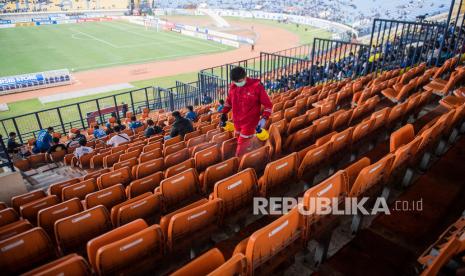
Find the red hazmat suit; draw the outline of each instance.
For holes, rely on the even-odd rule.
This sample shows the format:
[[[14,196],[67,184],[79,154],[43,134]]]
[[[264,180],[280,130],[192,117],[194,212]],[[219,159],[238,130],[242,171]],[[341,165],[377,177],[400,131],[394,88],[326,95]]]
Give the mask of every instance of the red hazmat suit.
[[[272,103],[263,86],[258,79],[247,78],[244,86],[240,87],[236,86],[233,82],[230,86],[229,93],[222,112],[226,114],[232,109],[233,119],[235,130],[238,135],[238,141],[236,153],[236,156],[242,156],[250,145],[251,139],[255,133],[256,128],[260,119],[263,118],[268,119],[272,111]],[[263,114],[261,114],[261,106],[264,106]]]

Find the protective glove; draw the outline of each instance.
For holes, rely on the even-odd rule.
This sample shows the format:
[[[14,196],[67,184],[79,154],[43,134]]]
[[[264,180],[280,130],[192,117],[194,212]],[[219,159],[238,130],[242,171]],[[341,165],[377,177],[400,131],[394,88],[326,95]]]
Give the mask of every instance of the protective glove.
[[[257,127],[256,128],[257,131],[265,127],[266,123],[266,119],[264,118],[262,118],[258,123]]]
[[[226,123],[228,120],[227,114],[223,113],[222,112],[221,118],[220,127],[222,127],[226,126]]]

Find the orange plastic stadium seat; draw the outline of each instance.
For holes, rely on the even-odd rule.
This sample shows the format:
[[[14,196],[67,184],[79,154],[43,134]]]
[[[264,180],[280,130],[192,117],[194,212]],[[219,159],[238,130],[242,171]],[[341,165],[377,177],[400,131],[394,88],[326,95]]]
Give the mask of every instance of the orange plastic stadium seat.
[[[187,142],[191,139],[198,136],[202,134],[203,133],[199,130],[197,130],[186,134],[184,137],[184,141]]]
[[[288,183],[292,182],[297,176],[298,160],[298,156],[295,152],[282,158],[267,164],[263,176],[259,179],[258,183],[260,194],[261,196],[266,197],[272,195],[274,191],[278,191],[287,190],[289,187]]]
[[[303,114],[305,115],[302,115],[292,118],[288,125],[287,132],[288,135],[295,132],[296,131],[305,127],[307,123],[307,115]]]
[[[188,149],[187,148],[183,148],[183,149],[169,155],[165,156],[164,162],[165,164],[165,168],[168,168],[172,166],[180,163],[190,158],[190,154]]]
[[[403,101],[403,99],[410,95],[414,90],[416,87],[415,82],[411,82],[403,86],[399,89],[401,90],[396,90],[393,88],[388,88],[382,91],[382,94],[391,101],[395,103]]]
[[[50,239],[44,230],[39,227],[37,227],[1,241],[0,242],[0,266],[4,275],[18,275],[38,266],[53,260],[56,256],[56,252]]]
[[[180,276],[201,275],[210,275],[210,273],[225,263],[224,257],[220,250],[214,248],[199,256],[170,275],[173,276]],[[222,275],[227,275],[226,273]]]
[[[206,140],[208,141],[212,141],[213,137],[218,134],[222,133],[222,130],[219,128],[215,128],[217,129],[209,130],[206,134]]]
[[[290,122],[292,118],[296,117],[298,115],[298,111],[297,107],[289,107],[291,108],[286,108],[284,111],[284,117],[287,122]]]
[[[157,172],[149,175],[143,178],[137,179],[138,180],[133,180],[126,188],[126,194],[127,198],[131,198],[137,196],[146,192],[152,191],[157,187],[158,187],[161,182],[164,178],[163,171],[159,171]]]
[[[108,155],[103,158],[103,167],[106,168],[110,168],[116,163],[119,161],[119,157],[125,152],[121,151],[119,152],[113,153]]]
[[[334,113],[334,119],[332,127],[332,130],[336,130],[336,131],[344,129],[348,126],[349,121],[352,116],[352,114],[353,110],[351,109],[347,110],[340,110]]]
[[[332,143],[330,140],[329,142],[311,149],[307,152],[302,160],[298,169],[298,178],[306,180],[311,185],[313,182],[314,178],[323,167],[328,164],[331,151]]]
[[[141,218],[151,224],[159,221],[161,215],[162,207],[162,200],[160,194],[151,194],[147,196],[135,201],[126,204],[120,207],[116,213],[116,225],[120,226],[130,222],[136,219]]]
[[[158,266],[157,262],[163,257],[163,235],[159,225],[155,224],[134,233],[123,236],[119,239],[108,243],[105,242],[103,246],[99,248],[96,253],[95,262],[96,270],[99,275],[128,275],[132,274],[136,271],[142,274],[147,274],[149,269],[153,268]],[[119,228],[114,230],[118,232]]]
[[[373,125],[375,120],[373,119],[369,119],[367,120],[362,122],[358,124],[354,127],[354,129],[352,137],[352,143],[354,143],[354,144],[363,140],[368,137],[372,130]]]
[[[125,191],[124,186],[120,184],[117,184],[89,194],[87,194],[85,198],[86,208],[91,208],[100,205],[105,206],[109,211],[115,205],[120,203],[126,200]]]
[[[50,185],[48,189],[48,194],[52,195],[56,195],[59,198],[63,197],[62,196],[62,189],[67,186],[80,182],[79,178],[74,178],[72,179],[56,183]]]
[[[275,220],[275,221],[253,233],[248,240],[245,251],[245,255],[247,260],[247,275],[272,275],[274,270],[293,255],[289,255],[289,253],[301,248],[303,231],[303,225],[302,218],[296,207],[288,213]]]
[[[8,207],[5,202],[0,202],[0,210],[2,210],[8,208]]]
[[[338,156],[340,155],[346,150],[350,149],[351,141],[352,137],[353,127],[348,127],[350,128],[347,128],[343,131],[336,133],[331,136],[330,141],[332,144],[331,149],[329,154],[333,159],[334,160],[338,160]]]
[[[65,201],[73,198],[77,198],[80,200],[84,200],[87,194],[92,193],[98,191],[98,187],[95,181],[95,179],[88,179],[75,184],[70,185],[64,188],[62,192],[62,200]]]
[[[270,147],[268,146],[264,146],[259,148],[252,151],[246,153],[242,156],[241,161],[239,167],[239,171],[243,170],[247,168],[253,168],[255,171],[257,175],[262,175],[266,165],[269,161],[271,159],[270,152]]]
[[[152,143],[145,146],[144,147],[142,151],[144,153],[149,152],[156,149],[162,149],[163,146],[161,141],[153,143]]]
[[[169,146],[165,146],[164,150],[163,151],[164,156],[168,156],[169,155],[177,152],[181,150],[182,149],[186,148],[186,143],[184,142],[178,142],[180,143],[173,144]]]
[[[139,163],[144,163],[151,160],[161,158],[163,157],[163,154],[161,149],[157,148],[157,149],[148,152],[142,153],[139,157]]]
[[[77,253],[84,252],[87,241],[108,231],[112,228],[110,218],[107,209],[103,206],[97,206],[79,213],[61,219],[55,222],[55,236],[57,244],[63,254],[67,254],[70,252],[75,252]]]
[[[314,136],[316,137],[320,137],[326,134],[332,130],[332,126],[334,118],[334,116],[326,116],[314,121],[313,120],[313,125],[315,125]]]
[[[157,159],[153,159],[140,164],[134,167],[133,166],[132,173],[134,178],[137,179],[143,178],[150,175],[163,170],[164,168],[164,160],[163,158],[159,158]]]
[[[118,153],[116,152],[126,151],[127,147],[128,149],[128,144],[124,144],[114,147],[111,148],[111,154]]]
[[[214,198],[203,204],[182,212],[176,214],[170,218],[166,240],[167,249],[172,253],[191,248],[193,244],[208,240],[211,233],[216,230],[220,222],[221,216],[222,200],[218,198]]]
[[[34,226],[27,220],[21,219],[23,220],[18,220],[4,226],[0,227],[0,241],[14,236],[29,230],[33,228]]]
[[[28,157],[27,156],[27,161],[28,159],[30,165],[32,168],[36,168],[46,163],[47,163],[46,154],[44,153],[40,153],[38,154],[34,154]]]
[[[97,184],[101,190],[102,189],[118,184],[122,184],[125,185],[130,183],[131,179],[131,172],[129,168],[125,167],[120,169],[103,174],[99,177],[97,179]]]
[[[50,195],[22,205],[20,207],[20,214],[22,218],[27,219],[33,224],[35,225],[37,222],[37,213],[41,210],[59,203],[60,201],[57,196],[53,195]]]
[[[195,162],[193,158],[190,158],[180,163],[170,167],[165,170],[165,178],[167,178],[175,175],[179,173],[188,169],[193,168],[195,169]]]
[[[200,127],[200,130],[202,134],[207,134],[209,130],[210,131],[213,130],[217,128],[217,124],[211,124],[209,125],[208,125]]]
[[[31,202],[44,197],[46,196],[46,193],[42,190],[35,190],[28,193],[12,197],[11,200],[11,207],[15,209],[18,213],[21,205]]]
[[[199,182],[197,174],[194,169],[188,169],[174,176],[165,179],[160,183],[159,190],[162,196],[163,202],[164,210],[168,212],[179,207],[184,206],[196,200],[200,197],[199,187]]]
[[[129,153],[124,153],[120,155],[119,160],[118,162],[122,162],[133,158],[138,158],[141,152],[142,151],[136,150],[135,151],[127,152]]]
[[[186,142],[186,146],[187,148],[191,148],[200,144],[207,142],[205,133],[195,137],[193,137]]]
[[[284,144],[283,148],[290,152],[292,152],[300,150],[311,144],[312,144],[314,138],[314,134],[316,127],[315,125],[311,125],[292,134],[286,140]]]
[[[217,163],[206,168],[205,172],[201,172],[199,177],[203,193],[207,194],[212,191],[215,183],[220,180],[227,177],[237,173],[239,164],[239,159],[236,157],[234,157],[219,163]]]
[[[37,225],[43,228],[47,233],[50,237],[54,237],[54,225],[57,220],[64,218],[71,215],[76,214],[84,210],[80,200],[78,198],[74,198],[69,200],[44,209],[40,210],[37,215]]]
[[[257,178],[254,170],[249,168],[216,182],[211,198],[220,198],[223,200],[224,210],[223,217],[226,218],[233,214],[242,215],[241,209],[245,209],[252,208],[252,203],[253,197],[257,188]]]
[[[110,171],[110,169],[106,168],[98,170],[90,172],[89,172],[85,175],[82,178],[81,176],[81,181],[82,181],[90,179],[96,179],[101,175]]]
[[[221,154],[222,160],[226,160],[235,156],[237,145],[237,138],[230,138],[222,143],[221,146]]]
[[[389,126],[394,126],[398,124],[403,118],[408,104],[409,103],[405,102],[404,103],[396,105],[397,106],[392,107],[387,118],[387,120],[386,124]]]
[[[95,155],[91,158],[90,165],[91,168],[94,169],[102,168],[103,166],[103,161],[106,156],[110,155],[110,153],[105,153],[103,154],[99,154]]]
[[[232,257],[223,264],[207,275],[212,276],[233,275],[246,275],[247,271],[247,261],[245,257],[242,253],[235,253]]]
[[[305,114],[307,117],[306,121],[310,123],[311,122],[312,122],[320,117],[321,109],[321,107],[314,107],[306,112]]]
[[[5,208],[7,209],[0,210],[0,227],[4,226],[19,220],[19,216],[17,212],[12,208]]]
[[[408,143],[413,140],[415,136],[414,129],[413,125],[409,124],[407,124],[395,131],[390,135],[390,152],[394,152],[396,150],[400,147]]]
[[[86,169],[90,168],[91,159],[97,154],[93,152],[92,153],[88,153],[83,155],[79,157],[78,163],[80,168],[82,169]]]
[[[119,169],[124,168],[126,167],[130,169],[131,173],[132,172],[132,168],[138,164],[138,162],[137,158],[133,157],[133,158],[123,161],[119,162],[114,164],[112,169],[115,171]]]
[[[390,175],[392,163],[394,159],[394,154],[389,154],[377,162],[373,164],[367,166],[362,169],[361,170],[356,178],[353,183],[350,183],[350,190],[349,195],[350,197],[369,196],[374,196],[381,191],[384,185],[387,181]]]
[[[217,146],[214,146],[207,148],[197,152],[194,156],[195,162],[195,166],[198,172],[202,172],[203,171],[209,166],[213,165],[217,163],[221,160],[221,156],[220,151]]]
[[[129,153],[137,152],[139,155],[141,151],[142,153],[142,150],[145,145],[146,144],[142,143],[140,144],[128,147],[127,151],[126,149],[126,154]]]
[[[119,211],[120,208],[145,198],[150,195],[152,195],[152,193],[151,192],[147,192],[143,194],[124,201],[118,204],[114,205],[111,209],[110,214],[110,218],[114,227],[118,227],[119,226],[117,223],[117,215]]]
[[[274,123],[270,124],[270,130],[272,127],[276,127],[279,131],[280,135],[284,135],[286,132],[287,123],[285,119],[283,119],[279,121]]]

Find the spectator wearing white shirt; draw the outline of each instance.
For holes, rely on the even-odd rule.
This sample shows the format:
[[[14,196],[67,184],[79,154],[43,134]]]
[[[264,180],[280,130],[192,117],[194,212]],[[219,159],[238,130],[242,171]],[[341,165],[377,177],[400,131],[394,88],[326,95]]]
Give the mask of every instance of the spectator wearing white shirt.
[[[114,127],[115,135],[108,140],[107,143],[107,144],[112,146],[114,147],[118,146],[123,143],[130,142],[130,140],[129,136],[125,133],[121,133],[120,125],[119,127],[118,125]]]
[[[86,144],[86,140],[84,139],[80,139],[79,142],[80,147],[76,148],[74,153],[75,157],[79,159],[82,156],[86,154],[92,153],[93,151],[94,150],[90,147],[87,147]]]

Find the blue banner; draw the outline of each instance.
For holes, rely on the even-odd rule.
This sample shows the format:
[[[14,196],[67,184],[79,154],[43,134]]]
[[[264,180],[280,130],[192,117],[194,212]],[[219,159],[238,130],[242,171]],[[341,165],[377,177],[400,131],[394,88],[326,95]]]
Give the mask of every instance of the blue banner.
[[[8,77],[4,77],[0,78],[0,86],[8,86],[15,85],[13,86],[24,84],[40,82],[40,81],[44,81],[45,77],[42,73],[38,73],[34,74],[30,74],[15,76]]]
[[[11,24],[11,20],[1,20],[0,18],[0,24]]]

